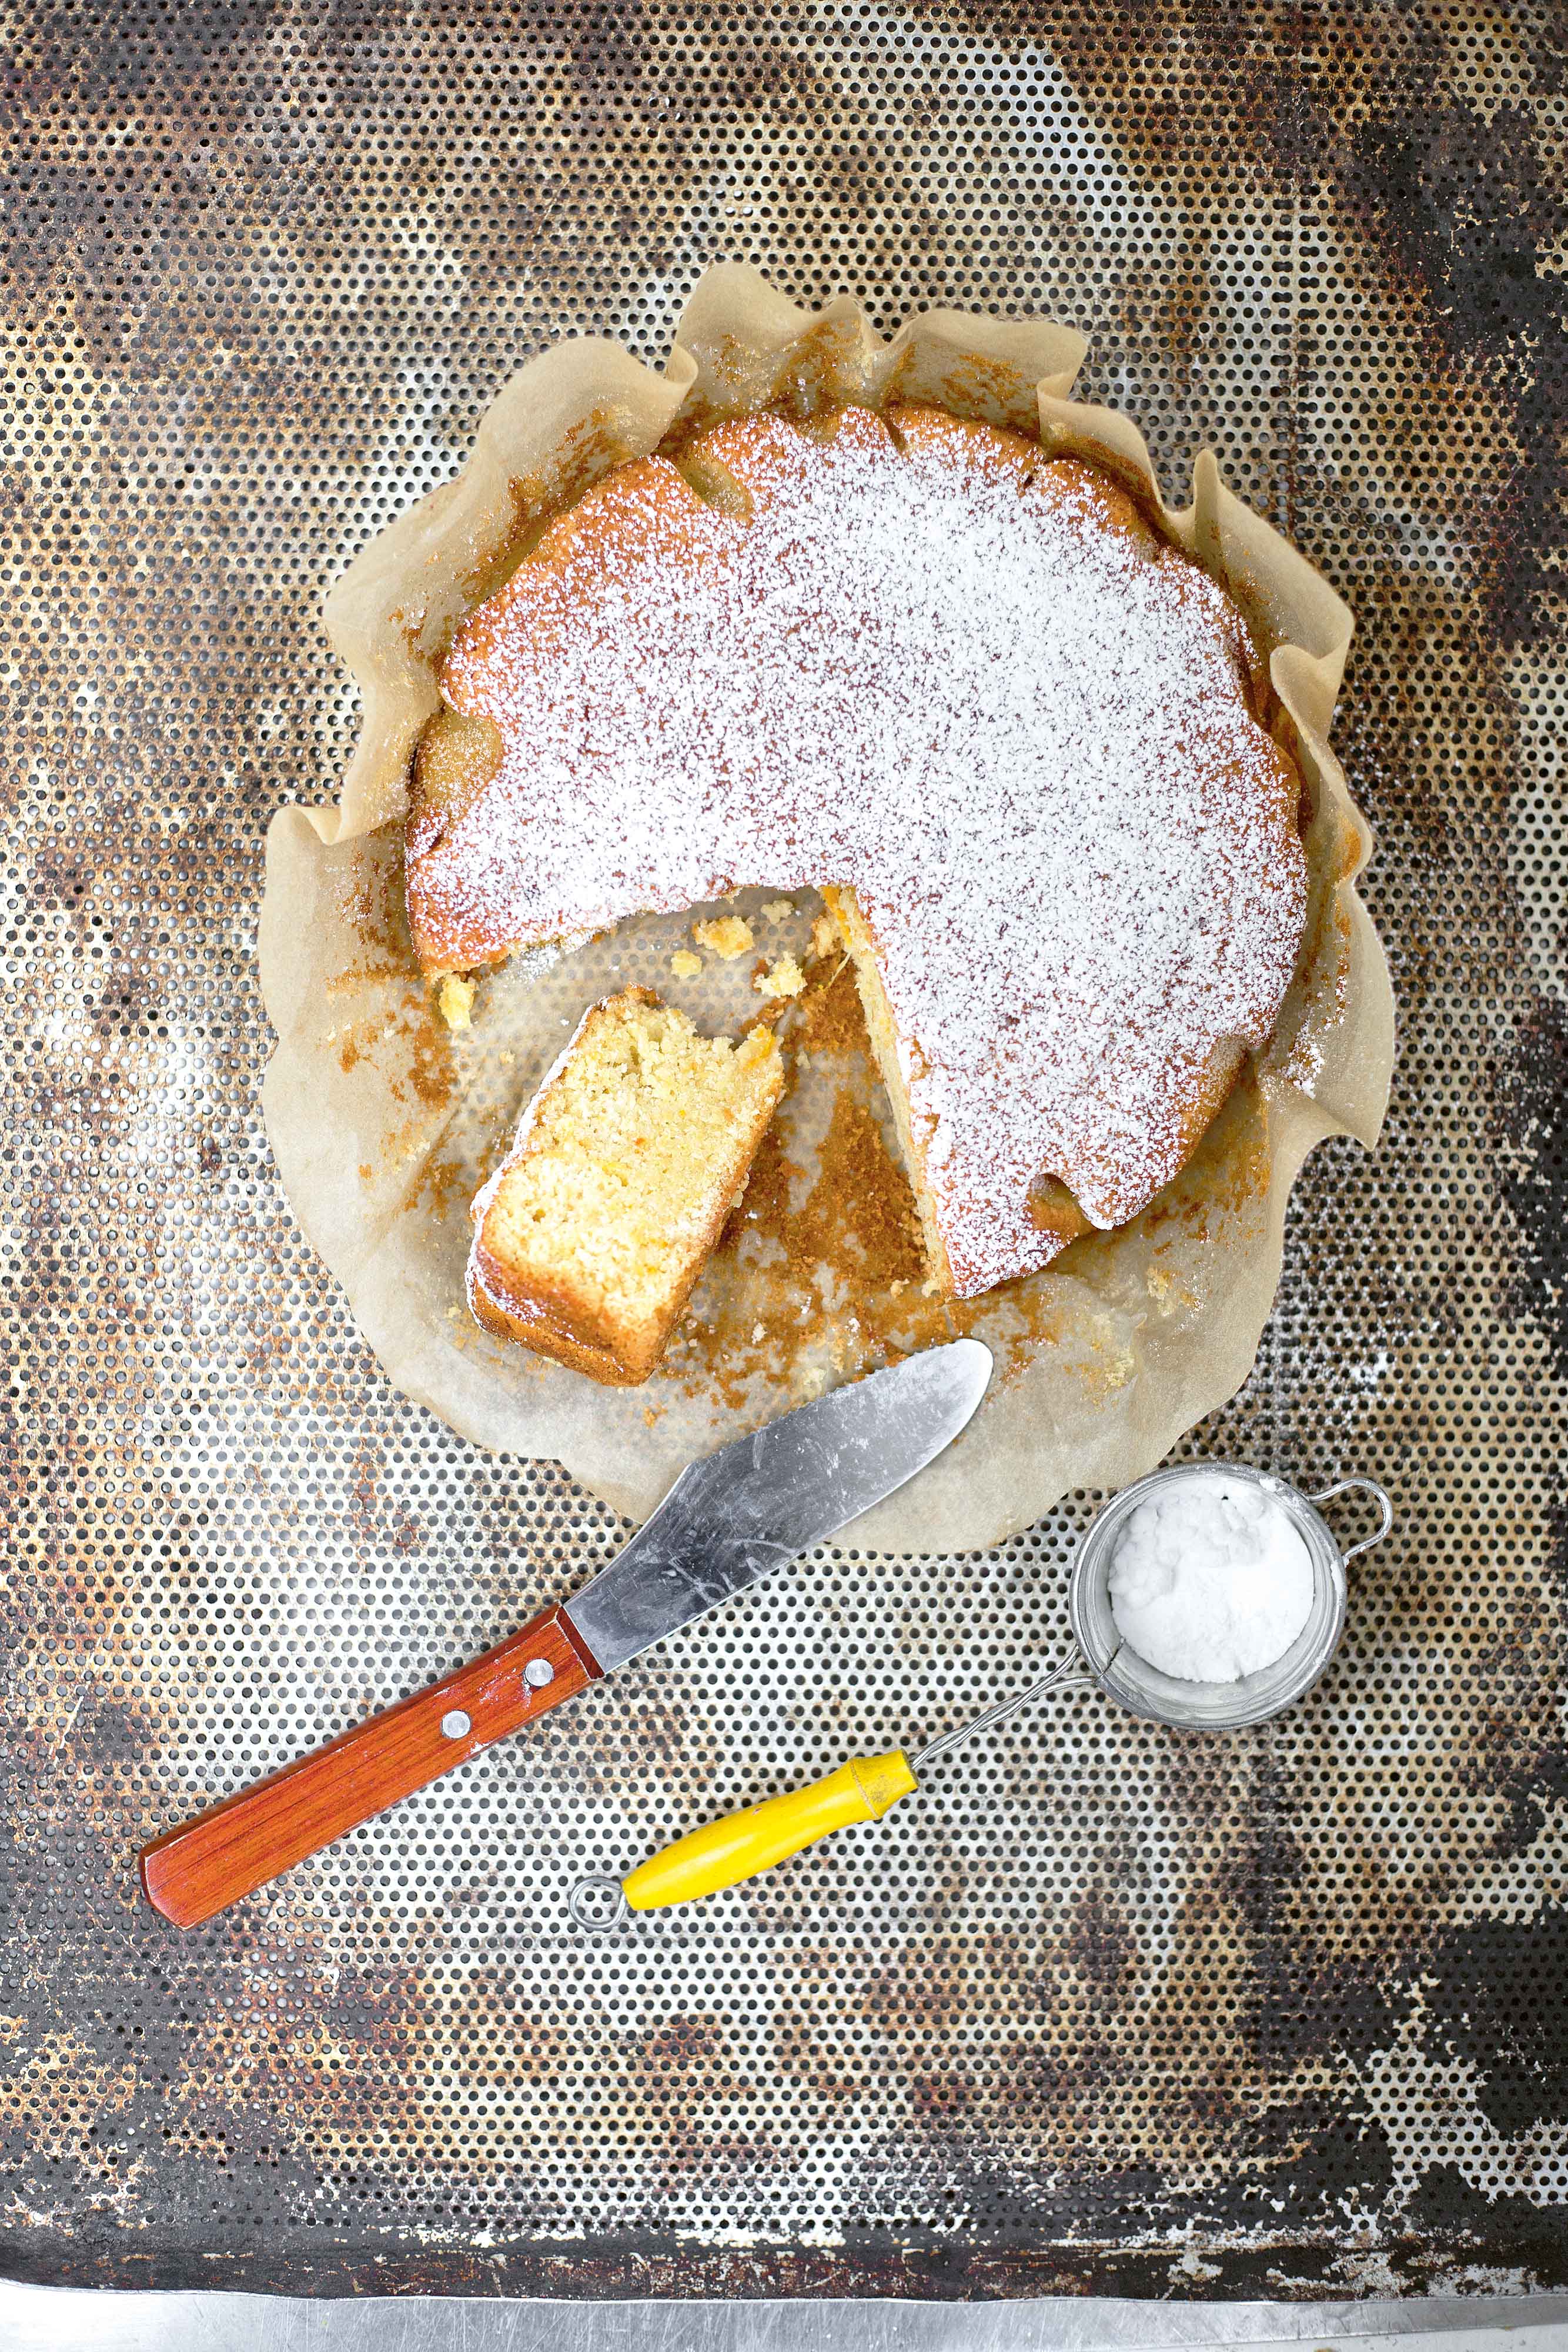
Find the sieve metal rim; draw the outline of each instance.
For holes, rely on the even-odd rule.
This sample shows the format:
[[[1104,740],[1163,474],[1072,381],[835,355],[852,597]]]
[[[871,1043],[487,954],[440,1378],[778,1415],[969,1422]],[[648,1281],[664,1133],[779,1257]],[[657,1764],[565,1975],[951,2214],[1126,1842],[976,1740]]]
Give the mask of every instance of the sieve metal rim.
[[[1105,1696],[1133,1714],[1175,1729],[1216,1733],[1242,1729],[1271,1719],[1300,1701],[1322,1677],[1340,1646],[1349,1612],[1348,1561],[1382,1540],[1393,1528],[1393,1504],[1379,1482],[1354,1473],[1309,1495],[1278,1474],[1228,1460],[1199,1459],[1164,1465],[1119,1492],[1100,1512],[1080,1543],[1069,1587],[1069,1617],[1075,1643],[1088,1674]],[[1117,1671],[1119,1660],[1134,1656],[1124,1642],[1104,1643],[1095,1623],[1094,1604],[1107,1580],[1115,1533],[1143,1499],[1184,1479],[1218,1474],[1260,1486],[1289,1510],[1312,1558],[1317,1622],[1286,1654],[1291,1668],[1277,1680],[1282,1661],[1231,1684],[1195,1684],[1192,1705],[1184,1707],[1172,1677],[1157,1675],[1158,1693],[1141,1678],[1155,1675],[1143,1661]],[[1368,1536],[1344,1548],[1317,1507],[1354,1488],[1372,1494],[1379,1506],[1379,1526]]]

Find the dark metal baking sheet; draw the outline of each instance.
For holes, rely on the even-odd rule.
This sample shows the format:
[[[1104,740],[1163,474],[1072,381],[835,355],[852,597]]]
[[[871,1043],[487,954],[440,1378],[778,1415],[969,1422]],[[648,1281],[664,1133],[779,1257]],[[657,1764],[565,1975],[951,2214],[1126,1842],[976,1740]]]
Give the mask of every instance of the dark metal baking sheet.
[[[1563,586],[1564,18],[1535,7],[815,5],[41,5],[7,12],[5,731],[0,1256],[6,1375],[0,2266],[17,2278],[79,2284],[614,2295],[1101,2294],[1246,2298],[1513,2292],[1568,2284],[1561,1675],[1565,1537]],[[517,362],[565,331],[609,331],[653,359],[705,262],[748,257],[801,299],[852,288],[887,327],[922,301],[1054,313],[1092,338],[1084,390],[1133,411],[1173,487],[1201,442],[1346,593],[1361,620],[1338,741],[1381,843],[1365,890],[1395,961],[1403,1051],[1384,1149],[1325,1148],[1295,1193],[1281,1302],[1250,1383],[1193,1439],[1314,1481],[1368,1468],[1396,1491],[1397,1536],[1360,1567],[1349,1639],[1327,1683],[1280,1726],[1198,1744],[1076,1697],[1009,1732],[896,1822],[825,1849],[758,1888],[598,1944],[570,1929],[566,1890],[701,1816],[887,1738],[939,1727],[1054,1652],[1081,1497],[988,1559],[903,1562],[831,1553],[350,1841],[254,1905],[183,1938],[137,1904],[131,1858],[152,1831],[485,1645],[612,1552],[619,1531],[553,1469],[483,1459],[386,1387],[282,1202],[256,1109],[267,1040],[252,966],[263,828],[281,800],[330,797],[355,717],[319,626],[321,593],[375,528],[459,464],[485,400]]]

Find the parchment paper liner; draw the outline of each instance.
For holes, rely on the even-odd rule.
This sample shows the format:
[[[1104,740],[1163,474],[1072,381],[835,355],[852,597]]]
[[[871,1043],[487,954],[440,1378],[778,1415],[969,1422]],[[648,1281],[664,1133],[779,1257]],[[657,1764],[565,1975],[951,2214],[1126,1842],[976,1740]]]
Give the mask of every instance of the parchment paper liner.
[[[456,622],[503,578],[532,526],[611,467],[716,415],[782,403],[800,410],[904,394],[1040,434],[1048,450],[1088,456],[1140,488],[1175,537],[1229,586],[1259,630],[1314,806],[1306,843],[1312,883],[1306,950],[1273,1041],[1239,1083],[1193,1162],[1131,1227],[1081,1242],[1041,1274],[978,1302],[961,1321],[998,1348],[1000,1374],[968,1432],[917,1481],[856,1525],[858,1545],[918,1553],[980,1549],[1028,1526],[1072,1487],[1116,1488],[1149,1470],[1186,1429],[1238,1389],[1249,1372],[1278,1284],[1288,1193],[1308,1150],[1330,1133],[1376,1140],[1393,1066],[1393,1003],[1383,950],[1353,885],[1372,843],[1326,740],[1354,624],[1346,607],[1299,553],[1226,490],[1207,452],[1196,461],[1190,507],[1165,509],[1143,439],[1125,417],[1068,397],[1085,346],[1068,330],[935,310],[883,342],[848,297],[807,314],[747,267],[710,268],[692,296],[662,375],[602,339],[566,341],[525,365],[488,408],[465,470],[376,537],[328,600],[327,627],[363,695],[362,730],[336,810],[283,809],[270,826],[260,930],[260,979],[278,1044],[264,1081],[266,1120],[290,1202],[394,1384],[486,1448],[559,1459],[583,1485],[636,1519],[646,1515],[685,1463],[843,1374],[840,1360],[797,1363],[787,1383],[760,1368],[729,1403],[686,1365],[635,1391],[611,1391],[476,1330],[462,1302],[470,1195],[494,1160],[513,1117],[588,1001],[642,977],[716,1028],[755,1014],[747,959],[677,989],[667,967],[685,924],[652,918],[570,955],[520,958],[483,984],[472,1031],[448,1034],[414,969],[402,920],[401,824],[413,746],[438,700],[434,673]],[[791,1108],[799,1148],[823,1116],[810,1082]],[[810,908],[758,944],[803,945]]]

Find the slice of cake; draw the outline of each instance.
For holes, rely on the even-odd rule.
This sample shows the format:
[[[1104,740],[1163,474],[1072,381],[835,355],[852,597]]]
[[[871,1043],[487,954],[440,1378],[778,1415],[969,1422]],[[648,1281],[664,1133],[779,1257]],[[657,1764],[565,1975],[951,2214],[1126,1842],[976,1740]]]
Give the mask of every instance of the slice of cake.
[[[475,1234],[468,1269],[469,1305],[483,1326],[610,1385],[636,1385],[648,1378],[739,1193],[782,1088],[782,1062],[772,1032],[759,1025],[740,1043],[699,1035],[688,1017],[635,986],[591,1006],[520,1119],[510,1150],[473,1202]]]

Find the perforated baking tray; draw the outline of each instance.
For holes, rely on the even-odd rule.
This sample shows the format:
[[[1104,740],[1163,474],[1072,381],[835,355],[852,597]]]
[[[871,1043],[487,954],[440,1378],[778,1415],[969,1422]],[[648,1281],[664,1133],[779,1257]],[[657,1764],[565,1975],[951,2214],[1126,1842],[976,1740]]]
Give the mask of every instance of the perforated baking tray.
[[[5,734],[0,1244],[8,1385],[0,2260],[13,2274],[67,2282],[621,2294],[1103,2293],[1260,2296],[1515,2289],[1567,2282],[1562,1673],[1565,1398],[1563,328],[1564,26],[1558,10],[1137,5],[332,6],[16,7],[8,58]],[[612,1552],[622,1532],[550,1467],[486,1459],[386,1387],[282,1202],[256,1108],[267,1041],[251,968],[264,824],[280,801],[331,796],[354,717],[318,625],[321,593],[375,528],[459,465],[484,401],[524,355],[576,327],[657,357],[704,263],[750,257],[799,299],[853,289],[888,328],[920,301],[1051,313],[1092,338],[1083,391],[1132,410],[1173,485],[1211,438],[1238,488],[1302,543],[1361,617],[1342,754],[1381,843],[1364,887],[1396,963],[1403,1054],[1384,1148],[1326,1147],[1296,1191],[1281,1303],[1249,1386],[1190,1441],[1316,1482],[1366,1468],[1396,1491],[1399,1528],[1357,1574],[1348,1640],[1324,1685],[1278,1726],[1200,1742],[1071,1696],[898,1816],[749,1889],[600,1942],[571,1929],[566,1891],[706,1815],[894,1737],[937,1730],[1055,1654],[1082,1496],[992,1557],[906,1561],[827,1552],[190,1937],[138,1906],[133,1851],[154,1830],[485,1646]]]

